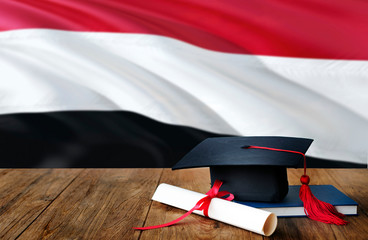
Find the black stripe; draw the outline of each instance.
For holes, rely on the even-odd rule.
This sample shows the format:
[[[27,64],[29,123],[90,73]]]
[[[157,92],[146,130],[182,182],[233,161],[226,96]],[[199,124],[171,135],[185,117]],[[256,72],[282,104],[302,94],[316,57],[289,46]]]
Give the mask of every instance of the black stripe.
[[[0,115],[0,167],[4,168],[77,167],[100,167],[104,168],[111,167],[171,167],[186,153],[200,142],[209,137],[228,136],[204,131],[189,127],[166,124],[159,122],[135,113],[123,111],[66,111],[64,112],[32,113],[27,113]],[[318,159],[308,157],[308,167],[355,168],[367,167],[367,165],[336,161]]]

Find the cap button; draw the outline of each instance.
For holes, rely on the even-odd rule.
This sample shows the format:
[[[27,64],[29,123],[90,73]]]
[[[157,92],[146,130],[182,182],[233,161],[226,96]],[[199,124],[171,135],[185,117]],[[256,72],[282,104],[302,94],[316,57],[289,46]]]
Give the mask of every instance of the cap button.
[[[300,179],[301,183],[307,185],[309,184],[310,180],[309,176],[307,175],[302,175]]]

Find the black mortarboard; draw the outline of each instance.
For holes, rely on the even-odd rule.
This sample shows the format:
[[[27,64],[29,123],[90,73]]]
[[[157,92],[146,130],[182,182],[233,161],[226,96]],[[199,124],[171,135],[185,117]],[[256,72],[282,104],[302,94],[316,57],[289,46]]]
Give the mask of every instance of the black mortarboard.
[[[210,167],[211,181],[211,185],[217,179],[223,182],[221,190],[228,191],[234,195],[236,200],[245,201],[257,201],[274,202],[281,201],[286,195],[288,191],[287,171],[286,167],[295,167],[301,163],[304,159],[303,155],[307,151],[313,140],[312,139],[285,137],[221,137],[219,138],[209,138],[200,143],[182,158],[173,168],[173,170],[178,169],[201,167]],[[251,148],[255,146],[264,148],[263,149]]]

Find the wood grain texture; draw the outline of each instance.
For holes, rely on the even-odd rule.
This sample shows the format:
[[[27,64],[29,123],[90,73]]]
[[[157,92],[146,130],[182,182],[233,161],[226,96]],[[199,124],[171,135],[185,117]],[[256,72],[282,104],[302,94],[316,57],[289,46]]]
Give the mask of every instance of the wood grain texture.
[[[41,214],[43,210],[49,206],[52,201],[73,181],[82,170],[75,170],[66,171],[58,169],[35,169],[31,170],[19,169],[15,170],[9,169],[0,170],[0,239],[14,239],[20,234]]]
[[[132,229],[133,226],[142,226],[150,206],[149,200],[157,186],[162,170],[163,169],[90,169],[85,171],[43,212],[42,217],[38,218],[18,239],[131,239],[138,239],[140,232]]]
[[[332,182],[337,181],[332,184],[339,189],[351,198],[355,200],[359,204],[358,211],[359,217],[350,216],[350,217],[345,218],[350,222],[349,225],[340,228],[337,226],[332,226],[333,231],[336,237],[337,238],[342,239],[346,236],[349,236],[349,239],[368,239],[368,170],[364,170],[360,169],[350,170],[350,172],[344,171],[344,169],[330,169],[329,171],[325,170],[323,171],[326,176],[326,181],[330,181]],[[340,176],[336,179],[335,181],[335,176]]]
[[[368,239],[368,169],[309,169],[308,174],[311,178],[311,185],[324,184],[332,184],[353,199],[358,203],[358,216],[350,216],[346,218],[350,223],[346,226],[336,226],[313,221],[305,217],[293,218],[279,218],[278,226],[274,234],[270,237],[266,237],[194,214],[191,215],[177,225],[165,228],[145,231],[132,230],[132,227],[147,226],[165,223],[177,218],[186,212],[157,202],[150,200],[159,183],[167,183],[195,191],[205,193],[210,189],[210,181],[208,168],[182,170],[160,169],[32,169],[18,170],[6,169],[0,170],[0,239],[78,239],[214,239],[350,239]],[[299,179],[303,172],[303,169],[288,169],[289,185],[300,185]]]

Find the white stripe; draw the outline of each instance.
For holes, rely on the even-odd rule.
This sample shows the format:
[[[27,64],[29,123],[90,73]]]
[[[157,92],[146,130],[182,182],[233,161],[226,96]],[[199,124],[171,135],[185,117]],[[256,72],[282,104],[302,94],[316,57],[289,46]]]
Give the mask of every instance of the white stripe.
[[[224,53],[206,50],[177,40],[159,36],[140,34],[96,33],[33,29],[0,32],[0,113],[37,112],[67,110],[127,110],[139,113],[163,122],[191,126],[215,132],[246,135],[274,135],[316,138],[307,154],[312,156],[367,164],[368,147],[368,61],[324,60],[259,56]]]

